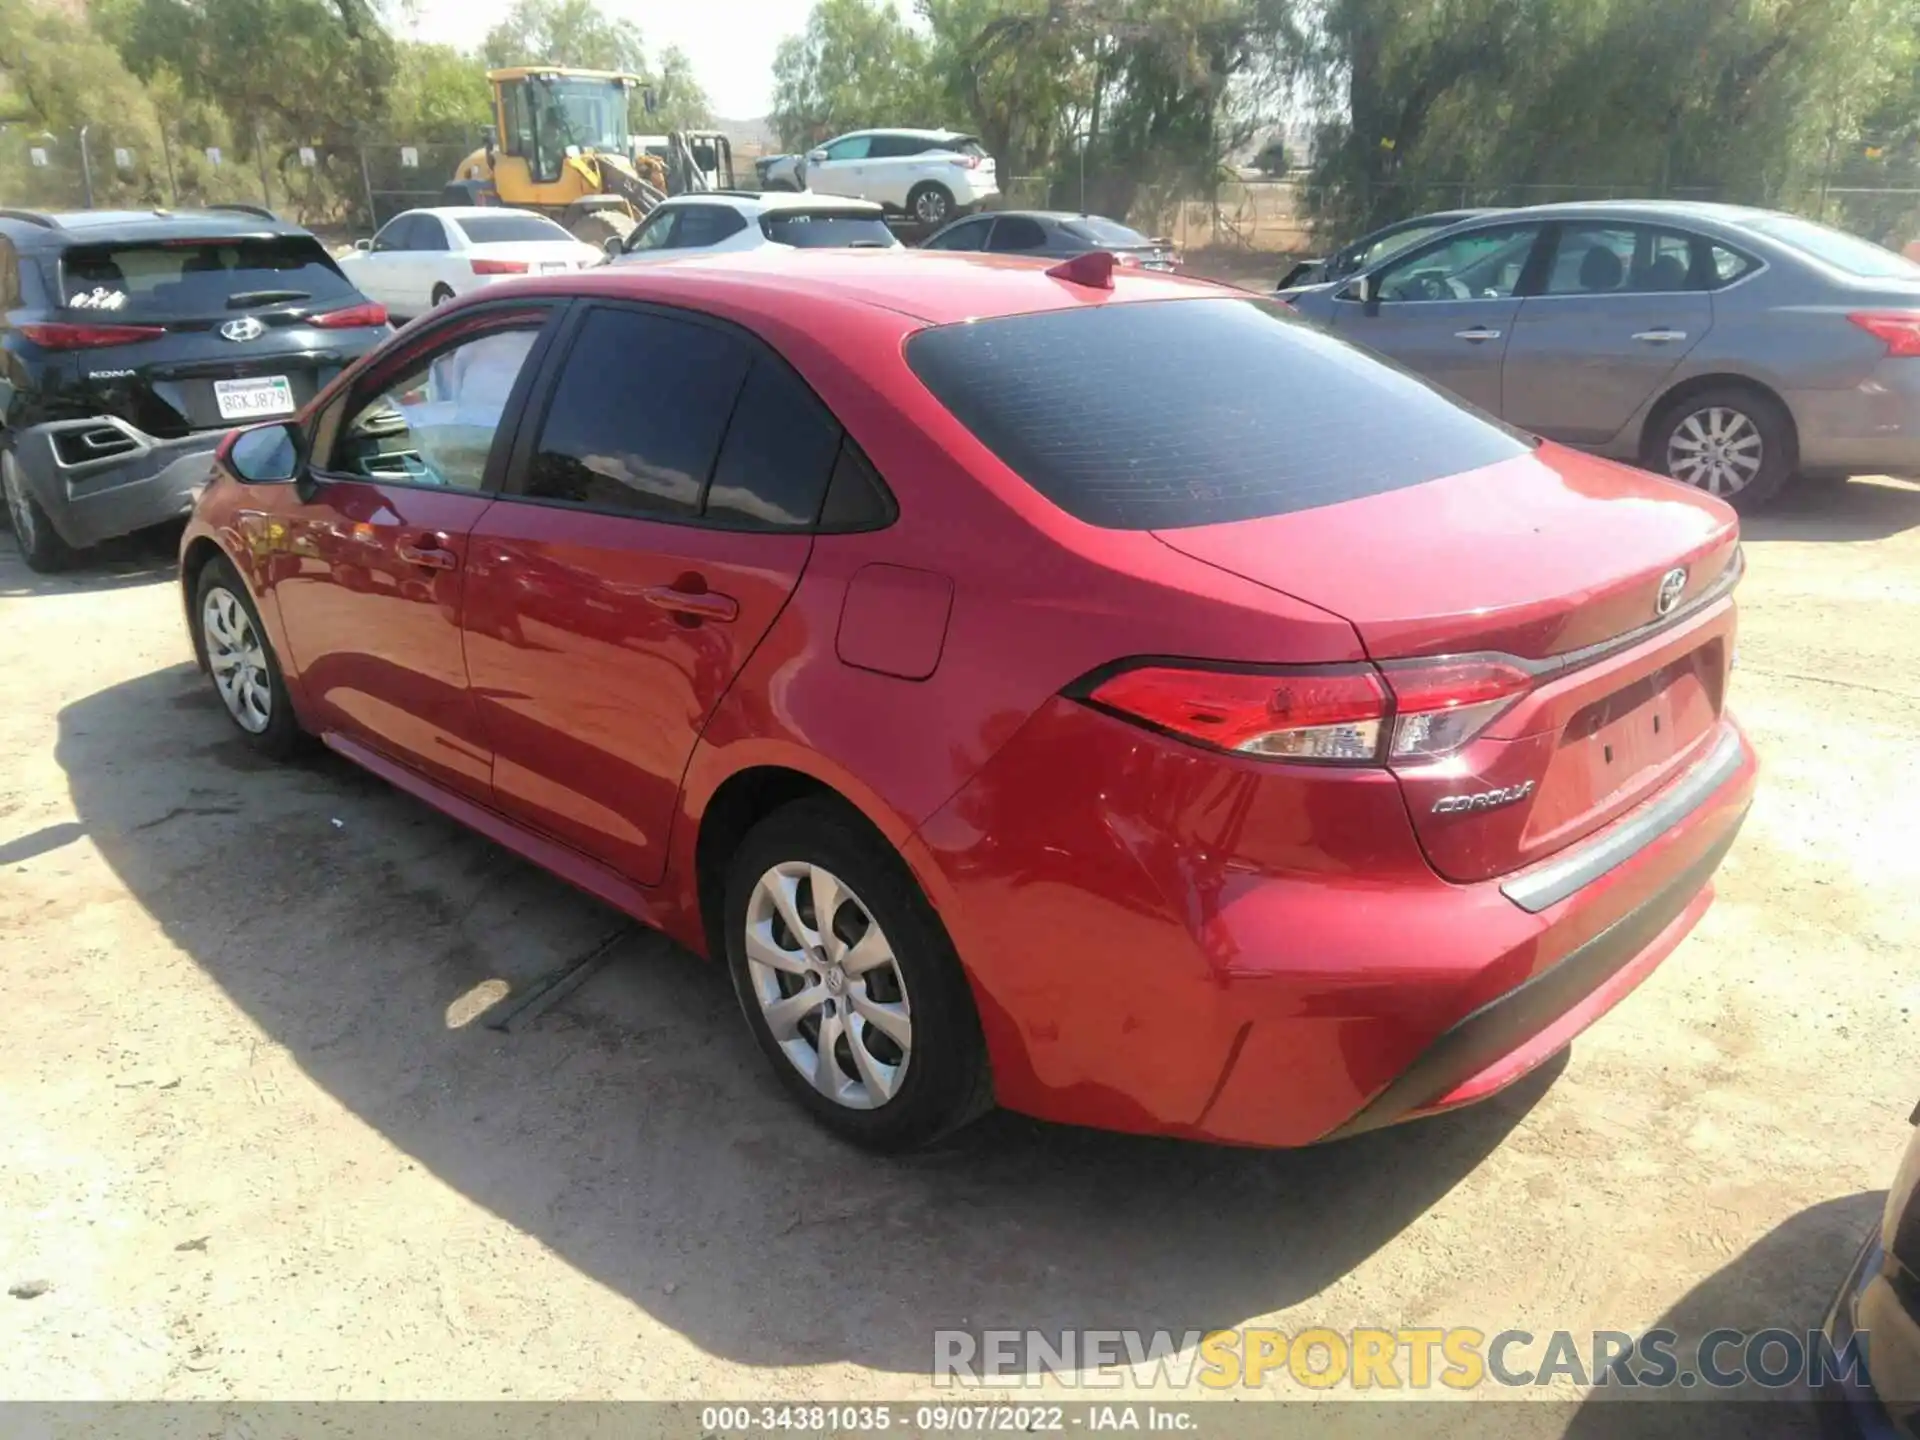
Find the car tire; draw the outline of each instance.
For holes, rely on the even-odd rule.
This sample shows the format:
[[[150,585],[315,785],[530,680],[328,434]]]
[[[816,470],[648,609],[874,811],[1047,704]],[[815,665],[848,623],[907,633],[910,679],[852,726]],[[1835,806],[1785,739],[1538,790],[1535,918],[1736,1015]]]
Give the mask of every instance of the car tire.
[[[936,182],[923,182],[913,187],[907,198],[907,212],[915,222],[928,227],[944,225],[954,215],[954,200],[950,190]]]
[[[1769,503],[1795,474],[1798,462],[1796,436],[1790,417],[1781,405],[1765,393],[1747,386],[1716,386],[1664,406],[1647,432],[1642,466],[1718,496],[1745,515]]]
[[[748,833],[729,866],[722,910],[725,956],[740,1006],[761,1049],[795,1099],[824,1127],[858,1146],[881,1152],[899,1152],[928,1144],[992,1108],[986,1052],[968,984],[943,926],[901,857],[841,802],[819,797],[795,802],[766,817]],[[833,920],[822,931],[816,897],[829,885],[836,897]],[[821,1037],[829,1037],[830,1070],[821,1073]]]
[[[435,285],[430,297],[430,306],[436,308],[454,299],[454,292],[445,283]]]
[[[10,450],[0,450],[0,494],[19,549],[28,567],[39,573],[55,573],[69,567],[78,553],[58,535],[44,509],[29,491],[18,461]]]
[[[216,557],[202,567],[195,589],[194,618],[196,644],[207,663],[207,673],[228,717],[251,749],[279,761],[293,757],[308,741],[294,713],[280,667],[250,594],[229,561]]]

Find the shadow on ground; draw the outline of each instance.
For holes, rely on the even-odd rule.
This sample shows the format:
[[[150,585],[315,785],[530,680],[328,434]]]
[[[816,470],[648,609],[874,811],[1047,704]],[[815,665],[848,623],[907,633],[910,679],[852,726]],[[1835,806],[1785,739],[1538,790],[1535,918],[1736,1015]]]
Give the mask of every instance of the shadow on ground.
[[[1882,478],[1863,478],[1844,482],[1792,484],[1769,507],[1742,520],[1742,538],[1757,541],[1871,541],[1895,535],[1920,524],[1920,485]]]
[[[888,1162],[828,1140],[789,1103],[750,1042],[723,973],[646,932],[632,931],[605,970],[528,1028],[504,1034],[470,1022],[475,987],[502,978],[517,991],[592,949],[623,923],[611,912],[351,767],[325,755],[286,768],[264,764],[241,745],[202,679],[185,664],[99,692],[60,713],[58,750],[80,822],[123,882],[185,952],[321,1086],[440,1178],[709,1351],[754,1366],[844,1360],[925,1374],[936,1327],[1135,1327],[1180,1332],[1230,1326],[1309,1298],[1365,1260],[1474,1169],[1551,1085],[1558,1063],[1482,1107],[1318,1150],[1273,1154],[1116,1137],[994,1115],[937,1153]]]
[[[109,590],[173,580],[177,573],[182,525],[169,524],[111,540],[78,555],[67,569],[50,574],[39,574],[27,568],[24,561],[9,567],[5,578],[0,580],[0,598]],[[18,545],[10,529],[0,524],[6,535],[5,543],[18,558]]]

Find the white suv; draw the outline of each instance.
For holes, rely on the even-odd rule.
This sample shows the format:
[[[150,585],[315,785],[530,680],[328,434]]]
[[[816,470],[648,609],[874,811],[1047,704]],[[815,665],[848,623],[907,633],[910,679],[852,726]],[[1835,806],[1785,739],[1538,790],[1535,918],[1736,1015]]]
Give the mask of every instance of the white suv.
[[[882,208],[873,202],[802,193],[718,192],[691,193],[669,199],[654,208],[627,240],[620,254],[610,254],[610,263],[623,264],[674,258],[696,253],[735,252],[774,246],[794,248],[898,248],[899,242],[887,226]]]
[[[861,197],[880,203],[890,211],[906,214],[923,226],[937,227],[998,194],[994,162],[975,137],[953,131],[889,129],[859,131],[843,135],[808,153],[804,173],[805,185],[816,193]]]

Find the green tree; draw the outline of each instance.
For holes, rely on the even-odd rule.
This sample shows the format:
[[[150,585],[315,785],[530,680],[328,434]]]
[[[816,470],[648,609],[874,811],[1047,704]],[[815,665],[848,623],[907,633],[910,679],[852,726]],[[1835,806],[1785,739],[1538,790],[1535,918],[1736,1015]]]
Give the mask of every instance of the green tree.
[[[774,63],[774,105],[768,119],[784,145],[799,151],[845,130],[873,126],[930,124],[937,91],[924,38],[908,26],[891,0],[819,0],[811,12],[804,32],[781,40]]]
[[[667,47],[653,66],[643,72],[654,98],[654,111],[646,117],[634,116],[635,128],[651,133],[711,127],[714,119],[710,99],[694,75],[689,57],[677,47]]]
[[[606,15],[592,0],[518,0],[502,22],[487,33],[481,49],[488,68],[545,63],[572,67],[645,73],[647,59],[641,30],[632,22]]]

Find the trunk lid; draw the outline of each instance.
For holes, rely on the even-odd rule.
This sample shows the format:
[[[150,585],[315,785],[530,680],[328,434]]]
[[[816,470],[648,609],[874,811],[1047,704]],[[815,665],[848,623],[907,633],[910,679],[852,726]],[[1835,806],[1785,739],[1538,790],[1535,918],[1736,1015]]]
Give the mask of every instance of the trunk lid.
[[[1673,482],[1550,445],[1533,454],[1408,488],[1263,519],[1154,532],[1163,543],[1190,556],[1344,616],[1376,662],[1489,653],[1514,657],[1533,673],[1532,687],[1464,748],[1442,760],[1395,764],[1416,830],[1435,870],[1454,881],[1482,880],[1534,863],[1609,822],[1674,777],[1707,745],[1721,713],[1733,641],[1732,607],[1722,599],[1736,578],[1738,529],[1730,508]]]

